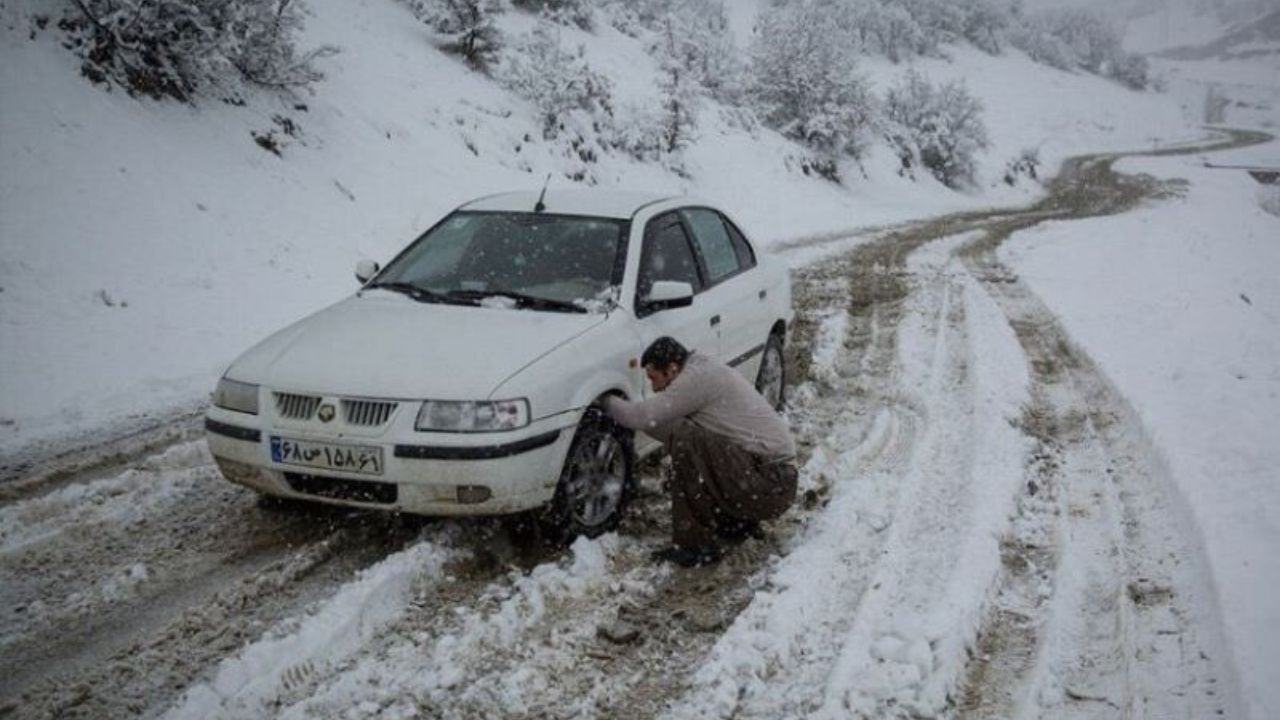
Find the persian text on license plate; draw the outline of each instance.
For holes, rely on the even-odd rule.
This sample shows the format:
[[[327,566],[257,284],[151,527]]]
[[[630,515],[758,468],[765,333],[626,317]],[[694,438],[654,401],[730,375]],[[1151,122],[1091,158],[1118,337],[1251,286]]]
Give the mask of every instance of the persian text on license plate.
[[[272,436],[270,444],[272,460],[277,463],[319,468],[371,475],[383,475],[382,448],[374,446],[363,446],[310,442]]]

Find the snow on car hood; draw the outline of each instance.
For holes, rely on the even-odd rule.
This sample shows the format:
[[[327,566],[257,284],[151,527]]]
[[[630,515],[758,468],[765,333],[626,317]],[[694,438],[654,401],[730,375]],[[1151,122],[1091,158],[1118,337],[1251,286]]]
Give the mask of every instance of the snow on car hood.
[[[241,356],[228,371],[229,377],[278,389],[348,396],[401,399],[484,399],[507,378],[536,359],[601,322],[607,317],[598,313],[583,314],[422,303],[406,297],[378,292],[355,296],[308,317],[268,338]]]

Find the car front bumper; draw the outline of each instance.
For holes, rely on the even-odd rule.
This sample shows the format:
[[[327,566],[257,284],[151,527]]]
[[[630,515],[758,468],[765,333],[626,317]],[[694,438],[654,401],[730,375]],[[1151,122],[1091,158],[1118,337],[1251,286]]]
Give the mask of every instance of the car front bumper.
[[[212,407],[206,414],[206,440],[225,479],[269,495],[347,506],[440,516],[509,514],[538,507],[551,501],[577,424],[563,415],[536,421],[518,431],[476,434],[393,432],[377,438],[336,436],[309,432],[296,427],[274,427],[259,417]],[[382,449],[382,474],[375,476],[274,462],[269,444],[273,435],[309,442],[376,446]]]

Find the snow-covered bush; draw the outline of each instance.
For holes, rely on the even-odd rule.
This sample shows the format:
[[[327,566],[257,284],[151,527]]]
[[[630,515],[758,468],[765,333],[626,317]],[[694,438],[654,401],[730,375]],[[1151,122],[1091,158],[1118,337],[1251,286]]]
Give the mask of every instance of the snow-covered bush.
[[[443,49],[461,55],[472,68],[486,70],[500,47],[501,37],[494,23],[496,15],[500,13],[501,7],[497,0],[435,0],[425,8],[425,17],[436,30],[449,40]]]
[[[1027,54],[1033,61],[1062,70],[1072,70],[1076,65],[1069,47],[1034,19],[1016,19],[1006,35],[1010,44]]]
[[[501,53],[495,71],[495,78],[510,90],[532,102],[539,110],[545,139],[554,139],[560,135],[570,117],[576,115],[580,125],[589,127],[597,134],[608,129],[612,116],[610,84],[606,78],[590,68],[580,47],[576,52],[566,49],[560,42],[558,29],[552,23],[540,22],[531,33],[517,40]]]
[[[1002,40],[1011,20],[1007,11],[988,0],[968,0],[962,31],[965,38],[978,48],[990,54],[999,54],[1002,49]]]
[[[1112,66],[1110,75],[1131,89],[1142,90],[1153,86],[1155,82],[1151,74],[1150,64],[1146,57],[1134,54],[1124,54],[1115,60]]]
[[[236,98],[239,87],[245,84],[277,88],[305,86],[324,77],[314,64],[318,58],[338,52],[328,45],[300,53],[293,40],[304,24],[302,0],[76,0],[59,24],[82,59],[82,72],[94,82],[114,82],[131,92],[155,98],[169,97],[188,102],[206,88],[218,88],[226,98]]]
[[[698,79],[696,75],[698,69],[699,49],[681,33],[677,32],[675,21],[668,19],[658,49],[659,75],[658,84],[662,100],[662,141],[664,152],[672,153],[686,145],[696,124],[696,107],[698,99]]]
[[[1003,179],[1005,183],[1011,186],[1016,185],[1021,177],[1027,177],[1033,180],[1038,180],[1038,171],[1041,161],[1038,148],[1025,148],[1015,157],[1007,162]]]
[[[953,188],[974,182],[976,171],[976,155],[990,145],[982,116],[982,104],[958,81],[936,86],[914,70],[908,72],[901,81],[887,91],[884,101],[884,117],[887,136],[898,151],[905,168],[913,167],[917,162],[943,183]]]
[[[866,82],[856,70],[855,49],[844,31],[829,17],[820,3],[798,2],[767,10],[759,17],[760,30],[752,49],[749,99],[765,124],[832,159],[844,154],[860,157],[863,152],[873,109]]]
[[[896,3],[877,0],[862,0],[851,3],[844,9],[833,16],[832,21],[847,33],[852,44],[864,53],[883,56],[896,63],[917,55],[925,54],[929,44],[925,34],[907,9]]]
[[[1081,69],[1087,72],[1115,79],[1133,89],[1145,89],[1154,85],[1148,62],[1144,57],[1127,53],[1122,49],[1121,38],[1116,28],[1100,14],[1072,7],[1046,10],[1025,18],[1019,12],[1013,15],[1013,24],[1008,33],[1010,43],[1027,53],[1033,60],[1062,69]]]
[[[1069,49],[1079,66],[1092,74],[1108,75],[1109,63],[1123,55],[1120,36],[1116,30],[1099,15],[1085,10],[1072,8],[1060,8],[1045,11],[1039,16],[1043,27],[1052,35],[1057,38]]]
[[[593,9],[591,0],[512,0],[513,6],[539,13],[556,23],[567,25],[574,25],[585,30],[590,30],[593,26]]]

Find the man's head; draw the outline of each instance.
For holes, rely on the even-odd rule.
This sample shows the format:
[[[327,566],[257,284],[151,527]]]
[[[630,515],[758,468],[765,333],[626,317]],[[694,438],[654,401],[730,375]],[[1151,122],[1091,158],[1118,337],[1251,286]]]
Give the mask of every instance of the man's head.
[[[641,359],[641,363],[650,381],[655,392],[663,391],[680,373],[690,353],[686,348],[673,338],[665,336],[654,341],[644,352]]]

